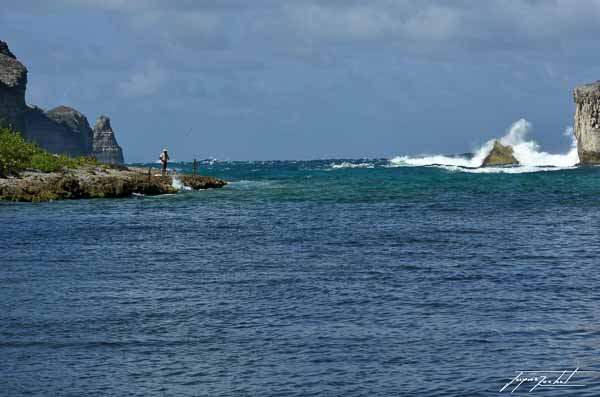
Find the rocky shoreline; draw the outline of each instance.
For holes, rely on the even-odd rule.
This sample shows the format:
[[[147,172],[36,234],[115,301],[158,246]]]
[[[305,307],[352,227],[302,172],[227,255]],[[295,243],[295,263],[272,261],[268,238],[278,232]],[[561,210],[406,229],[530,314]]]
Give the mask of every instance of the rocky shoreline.
[[[173,184],[173,178],[179,178],[182,183],[193,190],[215,188],[221,188],[228,183],[223,180],[208,176],[177,175],[173,176],[162,176],[156,173],[158,169],[137,167],[130,167],[111,165],[87,165],[74,169],[66,169],[60,172],[46,173],[27,171],[21,173],[18,178],[0,178],[0,201],[25,202],[39,202],[70,199],[113,198],[129,197],[135,194],[150,195],[173,194],[179,191]]]

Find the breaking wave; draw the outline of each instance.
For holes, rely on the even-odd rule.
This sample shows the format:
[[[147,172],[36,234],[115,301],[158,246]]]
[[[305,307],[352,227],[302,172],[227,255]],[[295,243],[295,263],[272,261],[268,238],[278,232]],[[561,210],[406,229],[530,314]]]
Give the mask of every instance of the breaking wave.
[[[237,181],[228,181],[228,183],[225,187],[233,188],[238,189],[252,189],[256,187],[266,187],[274,185],[274,181],[249,180],[239,180]]]
[[[495,140],[488,141],[471,156],[452,156],[438,155],[418,157],[398,156],[389,160],[390,166],[437,166],[451,170],[484,173],[502,172],[507,173],[515,173],[544,171],[571,168],[580,162],[577,151],[577,143],[574,137],[572,127],[566,129],[564,135],[572,137],[570,150],[564,154],[551,154],[540,150],[540,146],[536,142],[525,139],[532,128],[531,123],[524,119],[520,119],[514,123],[500,140],[503,145],[512,146],[515,158],[519,161],[520,166],[512,167],[493,167],[479,168],[492,149]]]
[[[193,189],[192,188],[183,184],[183,183],[178,176],[173,176],[172,179],[172,186],[179,191],[190,191]]]
[[[355,168],[375,168],[375,165],[372,163],[362,162],[364,163],[356,163],[345,161],[341,163],[332,163],[330,164],[330,168],[334,170],[336,169]]]

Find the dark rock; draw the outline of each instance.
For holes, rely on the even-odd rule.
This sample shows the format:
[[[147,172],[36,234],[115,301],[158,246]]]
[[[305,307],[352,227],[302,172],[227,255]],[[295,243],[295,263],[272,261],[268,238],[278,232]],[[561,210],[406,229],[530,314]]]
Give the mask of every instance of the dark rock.
[[[6,42],[0,40],[0,55],[4,55],[14,59],[16,59],[15,55],[11,52]]]
[[[47,112],[37,107],[28,108],[25,114],[25,129],[23,135],[27,140],[34,142],[44,149],[52,153],[65,154],[72,156],[86,156],[92,154],[92,145],[93,133],[85,116],[76,110],[65,106],[60,106]]]
[[[25,66],[18,61],[5,42],[0,41],[0,123],[10,125],[21,132],[24,127],[24,121],[23,117],[24,113],[27,108],[25,102],[25,93],[27,81],[27,70]]]
[[[88,152],[92,150],[92,141],[93,133],[86,117],[78,111],[72,108],[64,106],[60,106],[47,111],[47,115],[58,123],[64,124],[72,131],[76,134],[81,136],[83,146],[85,151]]]
[[[574,89],[574,99],[576,106],[576,110],[574,120],[574,133],[578,143],[578,153],[581,164],[600,164],[600,81],[585,85],[579,86]]]
[[[223,187],[228,183],[223,180],[214,177],[208,176],[181,175],[180,177],[183,184],[195,190],[205,189],[212,188],[221,188]]]
[[[118,144],[111,126],[110,119],[105,116],[100,116],[97,121],[93,131],[93,153],[97,160],[102,163],[113,164],[123,164],[124,160],[122,150]]]
[[[496,166],[500,166],[517,165],[519,164],[518,160],[514,157],[514,153],[512,147],[501,144],[498,140],[496,140],[492,149],[488,155],[487,155],[482,164],[483,167]]]

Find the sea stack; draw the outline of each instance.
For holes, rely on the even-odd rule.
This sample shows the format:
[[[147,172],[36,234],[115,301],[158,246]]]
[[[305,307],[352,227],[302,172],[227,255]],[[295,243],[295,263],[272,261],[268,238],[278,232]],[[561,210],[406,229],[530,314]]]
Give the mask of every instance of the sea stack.
[[[600,164],[600,80],[593,83],[576,87],[574,91],[574,100],[576,105],[576,109],[574,123],[574,133],[577,140],[579,158],[581,164]]]
[[[487,155],[482,164],[482,167],[499,166],[519,165],[518,160],[514,156],[514,152],[511,146],[505,145],[496,140],[490,153]]]
[[[116,163],[123,164],[123,158],[122,150],[117,144],[113,133],[108,123],[108,131],[102,131],[97,134],[93,132],[86,117],[80,112],[70,107],[64,106],[59,106],[48,111],[35,106],[28,105],[25,100],[27,81],[27,69],[10,50],[6,42],[0,40],[0,125],[8,125],[20,132],[25,139],[38,145],[43,149],[55,154],[66,154],[72,156],[85,156],[96,155],[98,162]],[[94,141],[96,134],[99,142]]]
[[[124,160],[122,150],[118,144],[111,126],[110,119],[106,116],[100,116],[97,121],[93,131],[93,153],[97,160],[102,163],[115,164],[123,164]]]

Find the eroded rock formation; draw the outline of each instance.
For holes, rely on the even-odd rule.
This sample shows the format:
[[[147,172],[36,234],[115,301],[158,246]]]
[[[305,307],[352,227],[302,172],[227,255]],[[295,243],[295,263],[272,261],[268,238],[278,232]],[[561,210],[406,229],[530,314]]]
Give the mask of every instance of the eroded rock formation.
[[[574,91],[574,100],[576,105],[576,109],[574,123],[574,133],[578,143],[578,153],[581,164],[600,164],[600,81],[576,87]]]
[[[25,99],[25,95],[27,80],[27,70],[25,66],[18,61],[5,42],[0,41],[0,122],[14,126],[17,129],[22,130],[24,126],[24,113],[26,109]]]
[[[25,127],[23,131],[23,137],[28,140],[36,143],[41,147],[50,152],[55,153],[62,153],[74,156],[86,156],[92,154],[92,144],[93,134],[86,117],[75,109],[63,106],[47,111],[37,107],[28,107],[24,114],[25,123]]]
[[[47,111],[35,106],[27,106],[25,99],[27,80],[27,69],[15,56],[9,49],[5,42],[0,41],[0,123],[10,125],[22,133],[23,137],[30,141],[34,142],[49,152],[77,156],[97,155],[98,161],[102,162],[122,164],[123,160],[122,150],[117,144],[112,131],[98,134],[98,142],[94,141],[94,134],[85,116],[73,108],[62,106]],[[95,147],[101,148],[97,154]]]
[[[496,140],[492,149],[488,155],[487,155],[482,164],[483,167],[494,166],[500,166],[517,165],[519,164],[518,160],[514,157],[514,153],[512,147],[503,144]]]
[[[100,116],[97,121],[93,131],[93,152],[96,158],[99,162],[111,164],[121,164],[124,162],[122,150],[117,142],[108,117],[104,116]]]

